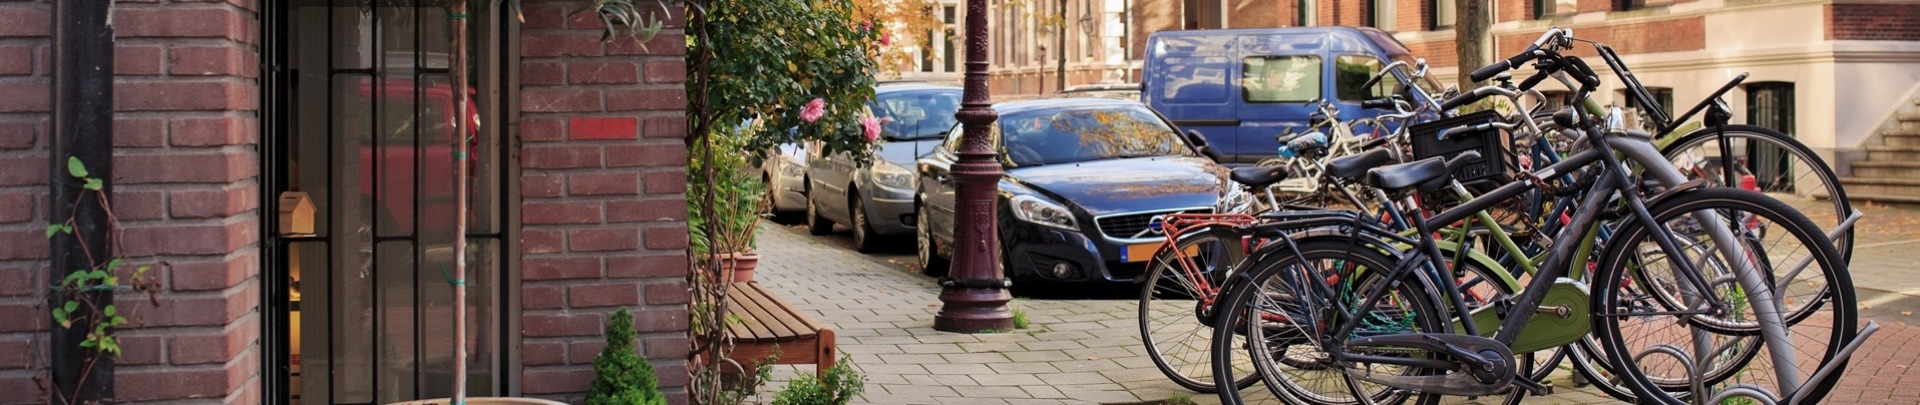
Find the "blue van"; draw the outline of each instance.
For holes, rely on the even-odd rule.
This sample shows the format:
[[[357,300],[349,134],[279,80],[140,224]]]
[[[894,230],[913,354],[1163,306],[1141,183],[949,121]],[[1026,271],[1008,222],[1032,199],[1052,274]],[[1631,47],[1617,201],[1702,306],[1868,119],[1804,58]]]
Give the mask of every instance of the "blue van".
[[[1263,29],[1163,31],[1149,36],[1141,90],[1141,101],[1167,117],[1184,131],[1197,130],[1228,163],[1253,163],[1278,154],[1278,135],[1305,128],[1315,107],[1307,102],[1318,99],[1335,102],[1342,121],[1378,115],[1381,111],[1362,109],[1360,101],[1388,96],[1399,84],[1388,79],[1368,89],[1364,83],[1392,60],[1416,64],[1412,54],[1388,33],[1370,27],[1300,27]],[[1421,82],[1429,94],[1440,94],[1429,82]],[[1395,74],[1411,74],[1411,68]]]

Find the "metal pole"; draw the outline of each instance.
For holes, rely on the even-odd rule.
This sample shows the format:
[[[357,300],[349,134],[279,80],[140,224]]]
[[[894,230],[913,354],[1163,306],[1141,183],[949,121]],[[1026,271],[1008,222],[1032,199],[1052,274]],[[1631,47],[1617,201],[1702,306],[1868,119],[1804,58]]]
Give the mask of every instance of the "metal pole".
[[[1006,305],[1011,299],[1003,284],[997,233],[997,184],[1003,174],[989,130],[998,117],[991,107],[987,78],[987,0],[967,0],[966,69],[962,108],[955,115],[965,127],[958,160],[952,170],[957,186],[955,224],[961,224],[956,228],[953,268],[940,296],[944,306],[935,317],[934,329],[947,332],[974,333],[988,330],[1007,331],[1012,330],[1012,315]]]
[[[100,268],[113,256],[109,239],[111,224],[103,203],[112,191],[112,91],[114,56],[113,28],[107,23],[112,0],[65,0],[54,2],[52,136],[49,143],[49,223],[58,225],[71,220],[72,233],[55,235],[50,241],[50,280],[55,284],[71,273]],[[51,323],[51,370],[54,392],[49,395],[53,404],[77,404],[108,400],[114,397],[114,359],[94,349],[79,346],[91,331],[81,319],[97,319],[100,309],[113,302],[111,290],[83,291],[97,307],[80,305],[71,329]],[[99,191],[87,190],[68,170],[68,158],[76,158],[86,167],[88,176],[104,182]],[[51,305],[63,305],[70,297],[58,291],[48,294]]]
[[[454,172],[456,202],[453,253],[454,269],[451,283],[454,290],[453,305],[454,362],[453,389],[450,405],[465,405],[468,385],[467,337],[466,238],[469,196],[468,189],[468,167],[472,119],[468,104],[469,79],[467,75],[467,33],[468,9],[466,0],[452,0],[449,4],[452,47],[450,66],[455,107]]]

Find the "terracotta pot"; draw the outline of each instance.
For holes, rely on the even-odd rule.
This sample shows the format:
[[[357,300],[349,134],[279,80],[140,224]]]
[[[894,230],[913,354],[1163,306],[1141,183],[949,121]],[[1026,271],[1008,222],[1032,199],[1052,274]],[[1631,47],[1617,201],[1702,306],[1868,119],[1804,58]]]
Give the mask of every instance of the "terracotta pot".
[[[727,253],[719,255],[722,268],[732,272],[732,282],[744,282],[753,281],[758,260],[761,258],[757,253],[751,252],[742,253],[736,252],[734,253]]]
[[[526,398],[482,397],[466,398],[466,404],[471,405],[566,405],[565,403],[542,399]],[[446,405],[450,402],[450,398],[438,398],[394,403],[389,405]]]

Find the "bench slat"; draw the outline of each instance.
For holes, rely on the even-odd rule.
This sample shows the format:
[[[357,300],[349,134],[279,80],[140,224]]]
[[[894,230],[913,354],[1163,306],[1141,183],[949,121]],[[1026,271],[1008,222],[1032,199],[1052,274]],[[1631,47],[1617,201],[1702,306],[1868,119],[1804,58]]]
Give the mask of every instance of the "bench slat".
[[[790,341],[810,338],[816,335],[818,329],[811,320],[803,320],[795,317],[796,308],[786,307],[784,303],[756,283],[735,283],[729,294],[730,299],[729,308],[737,308],[738,312],[734,312],[751,334],[734,333],[736,339],[752,342],[769,341]]]
[[[775,334],[776,339],[781,340],[797,339],[815,334],[815,329],[808,328],[806,324],[795,319],[789,313],[792,309],[781,305],[766,291],[754,284],[749,286],[750,290],[747,296],[754,300],[754,305],[760,309],[759,313],[762,319]]]
[[[767,332],[757,337],[759,341],[770,341],[781,340],[795,337],[795,333],[764,307],[760,298],[750,291],[744,291],[736,300],[734,304],[750,315],[745,317],[747,322],[751,322]]]
[[[748,308],[753,304],[751,299],[747,297],[748,293],[743,291],[739,288],[730,288],[728,293],[727,312],[730,316],[724,320],[729,333],[739,340],[756,341],[775,338],[775,334],[765,325],[761,315],[754,313],[752,308]]]
[[[779,313],[774,314],[786,321],[790,321],[789,325],[794,329],[807,331],[811,334],[822,328],[801,310],[789,304],[777,296],[766,290],[756,282],[749,282],[748,287],[754,289],[759,297],[764,297],[768,308],[777,308]]]

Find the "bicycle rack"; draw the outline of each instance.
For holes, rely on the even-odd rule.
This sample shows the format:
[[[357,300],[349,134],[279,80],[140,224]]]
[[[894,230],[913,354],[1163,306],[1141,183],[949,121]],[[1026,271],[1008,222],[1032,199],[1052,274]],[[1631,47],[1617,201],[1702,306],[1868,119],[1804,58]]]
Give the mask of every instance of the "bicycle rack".
[[[1840,365],[1845,363],[1858,348],[1880,329],[1878,322],[1869,320],[1856,336],[1844,345],[1832,361],[1825,363],[1791,394],[1785,398],[1780,398],[1763,388],[1750,384],[1734,384],[1706,401],[1699,400],[1705,398],[1706,388],[1702,384],[1702,379],[1689,354],[1669,344],[1661,344],[1650,348],[1635,356],[1633,360],[1637,363],[1654,354],[1663,354],[1675,358],[1689,377],[1691,398],[1694,404],[1722,404],[1733,398],[1744,398],[1763,405],[1791,404],[1796,405],[1803,403],[1811,392],[1804,388],[1825,383],[1830,379],[1839,377]]]

